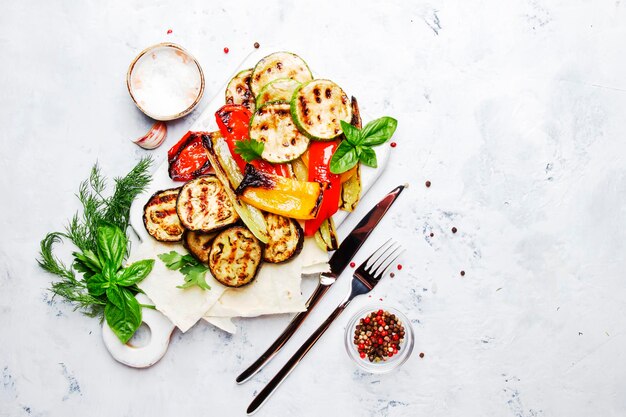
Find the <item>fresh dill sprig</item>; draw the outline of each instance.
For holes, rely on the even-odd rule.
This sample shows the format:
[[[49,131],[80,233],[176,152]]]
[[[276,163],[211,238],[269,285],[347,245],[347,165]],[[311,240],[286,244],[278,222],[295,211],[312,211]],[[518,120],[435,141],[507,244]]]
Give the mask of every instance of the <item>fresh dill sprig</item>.
[[[67,237],[63,234],[58,232],[48,233],[41,243],[40,259],[37,260],[38,264],[45,270],[52,274],[59,276],[60,279],[52,283],[50,290],[55,296],[59,296],[75,304],[75,309],[82,309],[84,313],[90,316],[97,316],[102,314],[104,306],[106,302],[90,295],[87,289],[86,284],[83,280],[78,280],[74,271],[66,266],[63,262],[53,255],[53,245],[62,241],[62,237]]]
[[[109,197],[104,196],[107,186],[106,178],[102,174],[97,163],[92,169],[89,178],[80,184],[77,196],[82,206],[82,213],[76,213],[68,223],[65,232],[51,232],[41,242],[40,255],[37,261],[43,269],[59,277],[50,287],[51,292],[73,303],[86,314],[90,316],[102,316],[106,302],[106,297],[93,295],[88,291],[87,284],[84,277],[77,278],[76,272],[85,272],[76,258],[70,268],[54,255],[53,246],[64,238],[68,239],[82,252],[90,251],[95,253],[97,249],[97,235],[98,227],[105,223],[111,224],[120,228],[125,233],[129,225],[130,207],[135,198],[146,189],[151,179],[149,173],[152,162],[151,157],[144,157],[125,177],[115,178],[113,194]]]

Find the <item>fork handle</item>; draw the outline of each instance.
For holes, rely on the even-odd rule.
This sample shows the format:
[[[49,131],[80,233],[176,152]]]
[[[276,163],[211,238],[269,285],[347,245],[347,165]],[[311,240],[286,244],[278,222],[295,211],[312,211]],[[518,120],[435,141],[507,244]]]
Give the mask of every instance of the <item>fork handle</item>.
[[[253,400],[250,404],[247,410],[247,414],[252,414],[258,410],[276,389],[290,374],[304,357],[330,326],[333,321],[342,313],[350,301],[349,299],[338,306],[330,315],[313,333],[285,364],[282,368]]]
[[[251,365],[236,378],[236,383],[241,384],[247,381],[264,367],[286,343],[295,333],[313,309],[331,286],[318,284],[315,290],[307,302],[307,310],[296,314],[290,323],[272,345]]]

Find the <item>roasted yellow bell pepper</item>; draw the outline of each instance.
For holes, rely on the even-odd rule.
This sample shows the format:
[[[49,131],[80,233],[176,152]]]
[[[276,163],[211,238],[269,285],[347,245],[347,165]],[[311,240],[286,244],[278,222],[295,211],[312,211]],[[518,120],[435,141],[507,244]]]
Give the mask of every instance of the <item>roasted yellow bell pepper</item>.
[[[324,186],[319,182],[302,181],[260,171],[248,164],[245,170],[244,177],[236,191],[241,200],[261,210],[291,218],[303,220],[312,219],[317,216],[322,200]]]

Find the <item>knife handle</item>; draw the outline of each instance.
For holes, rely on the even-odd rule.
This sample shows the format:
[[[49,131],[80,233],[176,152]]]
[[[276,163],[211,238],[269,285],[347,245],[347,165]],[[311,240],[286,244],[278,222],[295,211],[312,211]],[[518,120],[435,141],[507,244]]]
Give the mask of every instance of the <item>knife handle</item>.
[[[240,384],[244,383],[257,373],[267,364],[295,333],[322,297],[323,297],[330,287],[329,285],[323,285],[319,284],[307,302],[307,310],[296,314],[287,327],[270,347],[251,365],[236,378],[236,382]]]
[[[283,367],[270,381],[263,389],[253,400],[250,404],[247,410],[247,414],[252,414],[258,410],[265,402],[269,397],[290,374],[318,340],[330,326],[333,321],[341,314],[349,302],[348,300],[338,306],[322,324],[304,343],[287,362]]]

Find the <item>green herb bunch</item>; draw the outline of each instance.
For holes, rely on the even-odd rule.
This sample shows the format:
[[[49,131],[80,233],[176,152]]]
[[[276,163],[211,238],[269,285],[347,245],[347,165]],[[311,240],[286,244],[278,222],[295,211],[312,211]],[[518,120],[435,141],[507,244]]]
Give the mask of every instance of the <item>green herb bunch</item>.
[[[382,144],[391,138],[395,131],[397,126],[397,120],[390,117],[382,117],[366,124],[363,129],[359,129],[341,120],[341,125],[345,138],[340,144],[333,155],[330,164],[330,169],[332,173],[339,174],[347,171],[355,166],[359,161],[368,166],[376,168],[377,164],[376,152],[371,148]]]
[[[76,214],[69,223],[64,232],[51,232],[41,242],[41,248],[38,263],[45,270],[57,276],[50,289],[54,296],[59,296],[74,304],[87,315],[103,317],[122,342],[127,342],[141,324],[141,307],[133,295],[140,291],[136,285],[151,272],[154,260],[145,260],[134,263],[126,268],[122,268],[123,261],[128,256],[129,242],[126,233],[129,224],[130,206],[137,195],[144,191],[150,181],[149,169],[152,163],[151,158],[143,158],[126,176],[114,180],[114,191],[111,196],[105,197],[106,179],[101,173],[97,164],[92,169],[89,179],[81,183],[77,196],[82,205],[82,215]],[[68,238],[79,250],[73,253],[73,263],[68,268],[54,253],[54,244]]]

